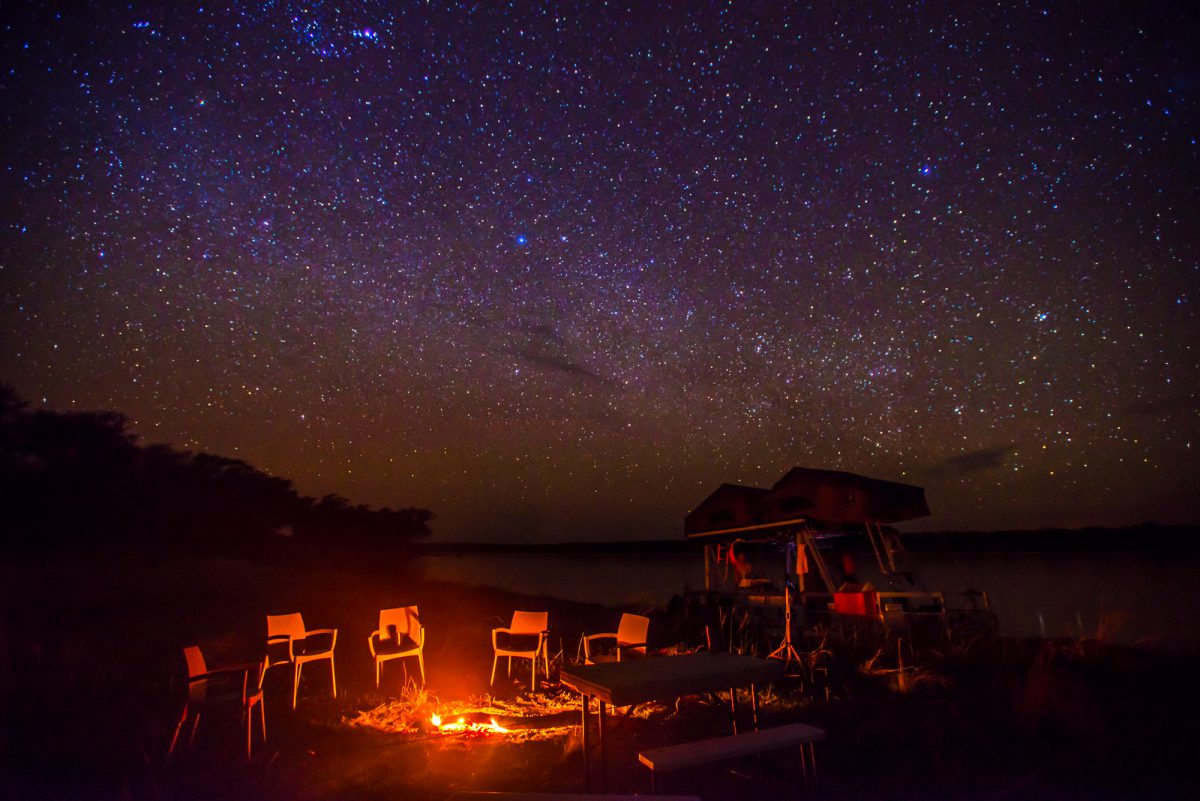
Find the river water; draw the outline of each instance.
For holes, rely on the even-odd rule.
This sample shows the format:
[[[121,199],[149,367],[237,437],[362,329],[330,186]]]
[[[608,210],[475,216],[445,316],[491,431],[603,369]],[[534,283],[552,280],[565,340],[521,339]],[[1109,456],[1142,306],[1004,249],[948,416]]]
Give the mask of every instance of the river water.
[[[1200,597],[1197,593],[1200,567],[1199,552],[1007,552],[911,554],[910,565],[920,588],[950,593],[968,589],[986,591],[998,618],[1000,633],[1005,636],[1102,637],[1116,642],[1177,649],[1200,650]],[[418,556],[415,567],[431,578],[592,603],[647,609],[665,606],[673,596],[704,587],[703,557],[698,553],[673,554],[636,552],[628,554],[472,553]],[[861,580],[872,582],[879,590],[889,589],[887,580],[873,570],[874,556],[857,554]],[[784,567],[759,564],[761,575],[777,577]]]

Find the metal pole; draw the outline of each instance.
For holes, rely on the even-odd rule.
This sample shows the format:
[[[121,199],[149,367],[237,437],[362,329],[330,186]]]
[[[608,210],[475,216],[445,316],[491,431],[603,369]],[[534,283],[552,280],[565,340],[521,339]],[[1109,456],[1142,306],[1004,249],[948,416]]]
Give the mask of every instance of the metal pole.
[[[582,720],[581,745],[585,782],[585,790],[591,791],[588,745],[589,712],[591,697],[586,694],[581,694],[583,703],[582,708]]]
[[[605,746],[605,735],[606,705],[603,700],[598,699],[599,708],[598,713],[598,740],[600,755],[600,788],[602,793],[607,793],[607,760]]]

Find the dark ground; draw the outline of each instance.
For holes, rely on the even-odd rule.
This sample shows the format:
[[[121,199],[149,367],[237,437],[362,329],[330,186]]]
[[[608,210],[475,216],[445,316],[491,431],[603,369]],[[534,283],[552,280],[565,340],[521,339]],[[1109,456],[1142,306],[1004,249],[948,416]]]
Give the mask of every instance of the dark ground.
[[[537,738],[445,736],[429,730],[390,733],[345,723],[401,694],[405,672],[391,662],[381,692],[376,692],[367,641],[380,607],[419,604],[427,630],[427,687],[440,709],[465,705],[488,691],[491,627],[506,623],[513,609],[547,609],[565,657],[572,661],[581,632],[613,629],[620,610],[431,582],[407,575],[401,560],[382,559],[365,566],[323,557],[270,566],[242,560],[110,555],[70,563],[5,563],[0,638],[4,799],[442,799],[455,790],[583,791],[576,709],[563,710],[551,683],[541,687],[563,711],[517,725],[554,726]],[[829,740],[817,747],[821,781],[805,788],[792,752],[666,776],[661,791],[719,799],[1167,799],[1196,797],[1200,661],[1195,655],[1133,650],[1087,640],[1021,641],[991,639],[956,643],[926,654],[908,692],[893,691],[885,674],[862,671],[862,651],[845,647],[828,659],[830,698],[809,699],[794,682],[770,690],[762,708],[766,725],[802,720],[826,728]],[[301,611],[310,627],[337,626],[338,699],[331,699],[324,665],[306,667],[298,710],[290,710],[290,677],[285,667],[268,674],[266,693],[268,739],[247,762],[237,710],[204,719],[193,747],[168,759],[166,751],[187,688],[181,646],[200,643],[211,662],[255,658],[261,653],[266,613]],[[640,710],[617,723],[609,739],[611,791],[649,793],[649,773],[635,759],[639,749],[728,732],[726,706],[716,698],[689,698],[678,704]],[[695,631],[661,610],[652,614],[651,646],[696,647]],[[505,700],[525,696],[524,669],[498,682],[493,694]]]

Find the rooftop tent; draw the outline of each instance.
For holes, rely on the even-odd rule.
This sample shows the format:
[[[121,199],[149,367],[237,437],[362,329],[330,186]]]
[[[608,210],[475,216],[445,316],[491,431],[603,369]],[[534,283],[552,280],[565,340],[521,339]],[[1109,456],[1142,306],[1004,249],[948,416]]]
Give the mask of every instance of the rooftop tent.
[[[800,518],[834,524],[853,523],[893,523],[928,516],[929,512],[922,487],[866,477],[847,472],[794,467],[775,484],[769,493],[759,499],[763,522],[793,521]]]
[[[884,576],[897,572],[897,557],[904,552],[894,530],[884,530],[883,525],[923,517],[930,513],[921,487],[862,476],[848,472],[794,467],[769,490],[733,484],[723,484],[685,517],[685,538],[705,542],[705,589],[714,588],[714,562],[719,563],[721,543],[742,541],[777,542],[790,540],[813,561],[827,590],[834,591],[834,580],[815,544],[815,540],[855,533],[866,533]]]
[[[930,515],[923,488],[891,481],[869,478],[848,472],[794,467],[769,489],[725,483],[721,485],[684,518],[684,526],[686,538],[753,537],[756,533],[767,539],[772,536],[771,529],[806,522],[826,532],[861,531],[861,524],[889,524]]]
[[[684,518],[685,537],[701,537],[710,532],[722,532],[756,526],[764,522],[761,512],[761,501],[770,491],[762,488],[725,483],[721,485]]]

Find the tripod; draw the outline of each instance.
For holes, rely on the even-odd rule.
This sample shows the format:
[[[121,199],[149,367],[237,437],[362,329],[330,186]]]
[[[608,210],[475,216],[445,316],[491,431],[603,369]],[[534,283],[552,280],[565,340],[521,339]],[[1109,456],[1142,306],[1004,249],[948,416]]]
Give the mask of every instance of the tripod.
[[[792,639],[792,603],[790,582],[785,582],[785,630],[783,640],[778,648],[766,657],[785,660],[785,672],[794,660],[799,668],[804,668],[804,662],[794,647]]]

